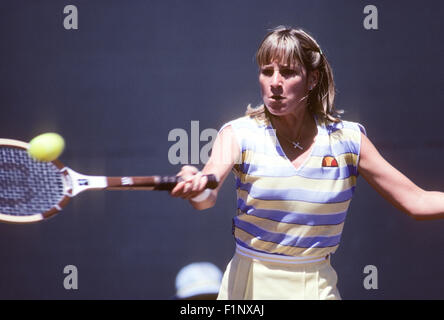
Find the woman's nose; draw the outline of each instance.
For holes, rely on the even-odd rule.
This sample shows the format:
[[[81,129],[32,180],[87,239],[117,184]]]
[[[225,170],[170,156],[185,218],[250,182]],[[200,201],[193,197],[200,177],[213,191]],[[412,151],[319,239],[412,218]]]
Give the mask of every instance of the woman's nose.
[[[282,84],[282,77],[279,71],[277,69],[273,74],[271,84],[274,87],[281,86]]]

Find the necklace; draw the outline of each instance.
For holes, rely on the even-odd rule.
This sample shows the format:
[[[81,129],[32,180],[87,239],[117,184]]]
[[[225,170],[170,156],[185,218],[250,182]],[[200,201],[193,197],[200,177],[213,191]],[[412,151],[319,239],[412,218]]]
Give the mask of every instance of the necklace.
[[[301,146],[300,140],[302,131],[302,130],[304,123],[303,121],[302,124],[298,134],[296,142],[295,140],[292,140],[288,138],[288,137],[276,131],[276,133],[280,136],[284,138],[289,142],[292,144],[295,149],[298,148],[301,150],[305,149]]]

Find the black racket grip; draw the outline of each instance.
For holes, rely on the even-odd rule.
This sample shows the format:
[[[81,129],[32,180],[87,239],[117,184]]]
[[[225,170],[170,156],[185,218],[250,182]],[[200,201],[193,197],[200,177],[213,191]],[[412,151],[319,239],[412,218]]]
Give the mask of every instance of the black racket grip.
[[[160,177],[160,181],[154,188],[154,190],[165,191],[171,191],[181,180],[182,182],[182,178],[177,176],[162,176],[164,177]],[[213,189],[217,188],[218,184],[218,182],[216,176],[212,174],[208,174],[210,175],[206,175],[208,180],[207,185],[206,183],[206,188]]]

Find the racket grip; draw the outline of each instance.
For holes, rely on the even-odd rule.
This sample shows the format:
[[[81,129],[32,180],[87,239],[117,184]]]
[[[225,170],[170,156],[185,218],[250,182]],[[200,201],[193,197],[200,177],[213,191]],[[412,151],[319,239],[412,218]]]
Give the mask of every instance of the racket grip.
[[[163,176],[165,177],[160,177],[160,182],[156,184],[154,190],[165,191],[170,191],[182,180],[181,177],[173,176]],[[218,185],[218,181],[215,175],[211,174],[207,175],[206,174],[208,181],[206,185],[206,188],[211,189],[216,189]]]

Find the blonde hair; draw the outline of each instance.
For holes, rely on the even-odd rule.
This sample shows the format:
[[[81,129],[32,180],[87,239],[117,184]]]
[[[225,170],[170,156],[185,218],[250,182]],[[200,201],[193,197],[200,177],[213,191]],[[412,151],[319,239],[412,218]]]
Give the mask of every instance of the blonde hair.
[[[256,60],[259,67],[269,64],[274,61],[278,61],[290,65],[298,64],[304,67],[308,73],[317,70],[319,71],[319,77],[317,85],[309,93],[307,101],[308,110],[322,119],[334,122],[339,122],[342,110],[335,110],[334,104],[335,92],[335,86],[333,76],[332,69],[319,45],[313,37],[301,29],[296,29],[280,26],[267,33],[256,54]],[[246,115],[263,117],[269,113],[263,104],[257,108],[247,107]]]

